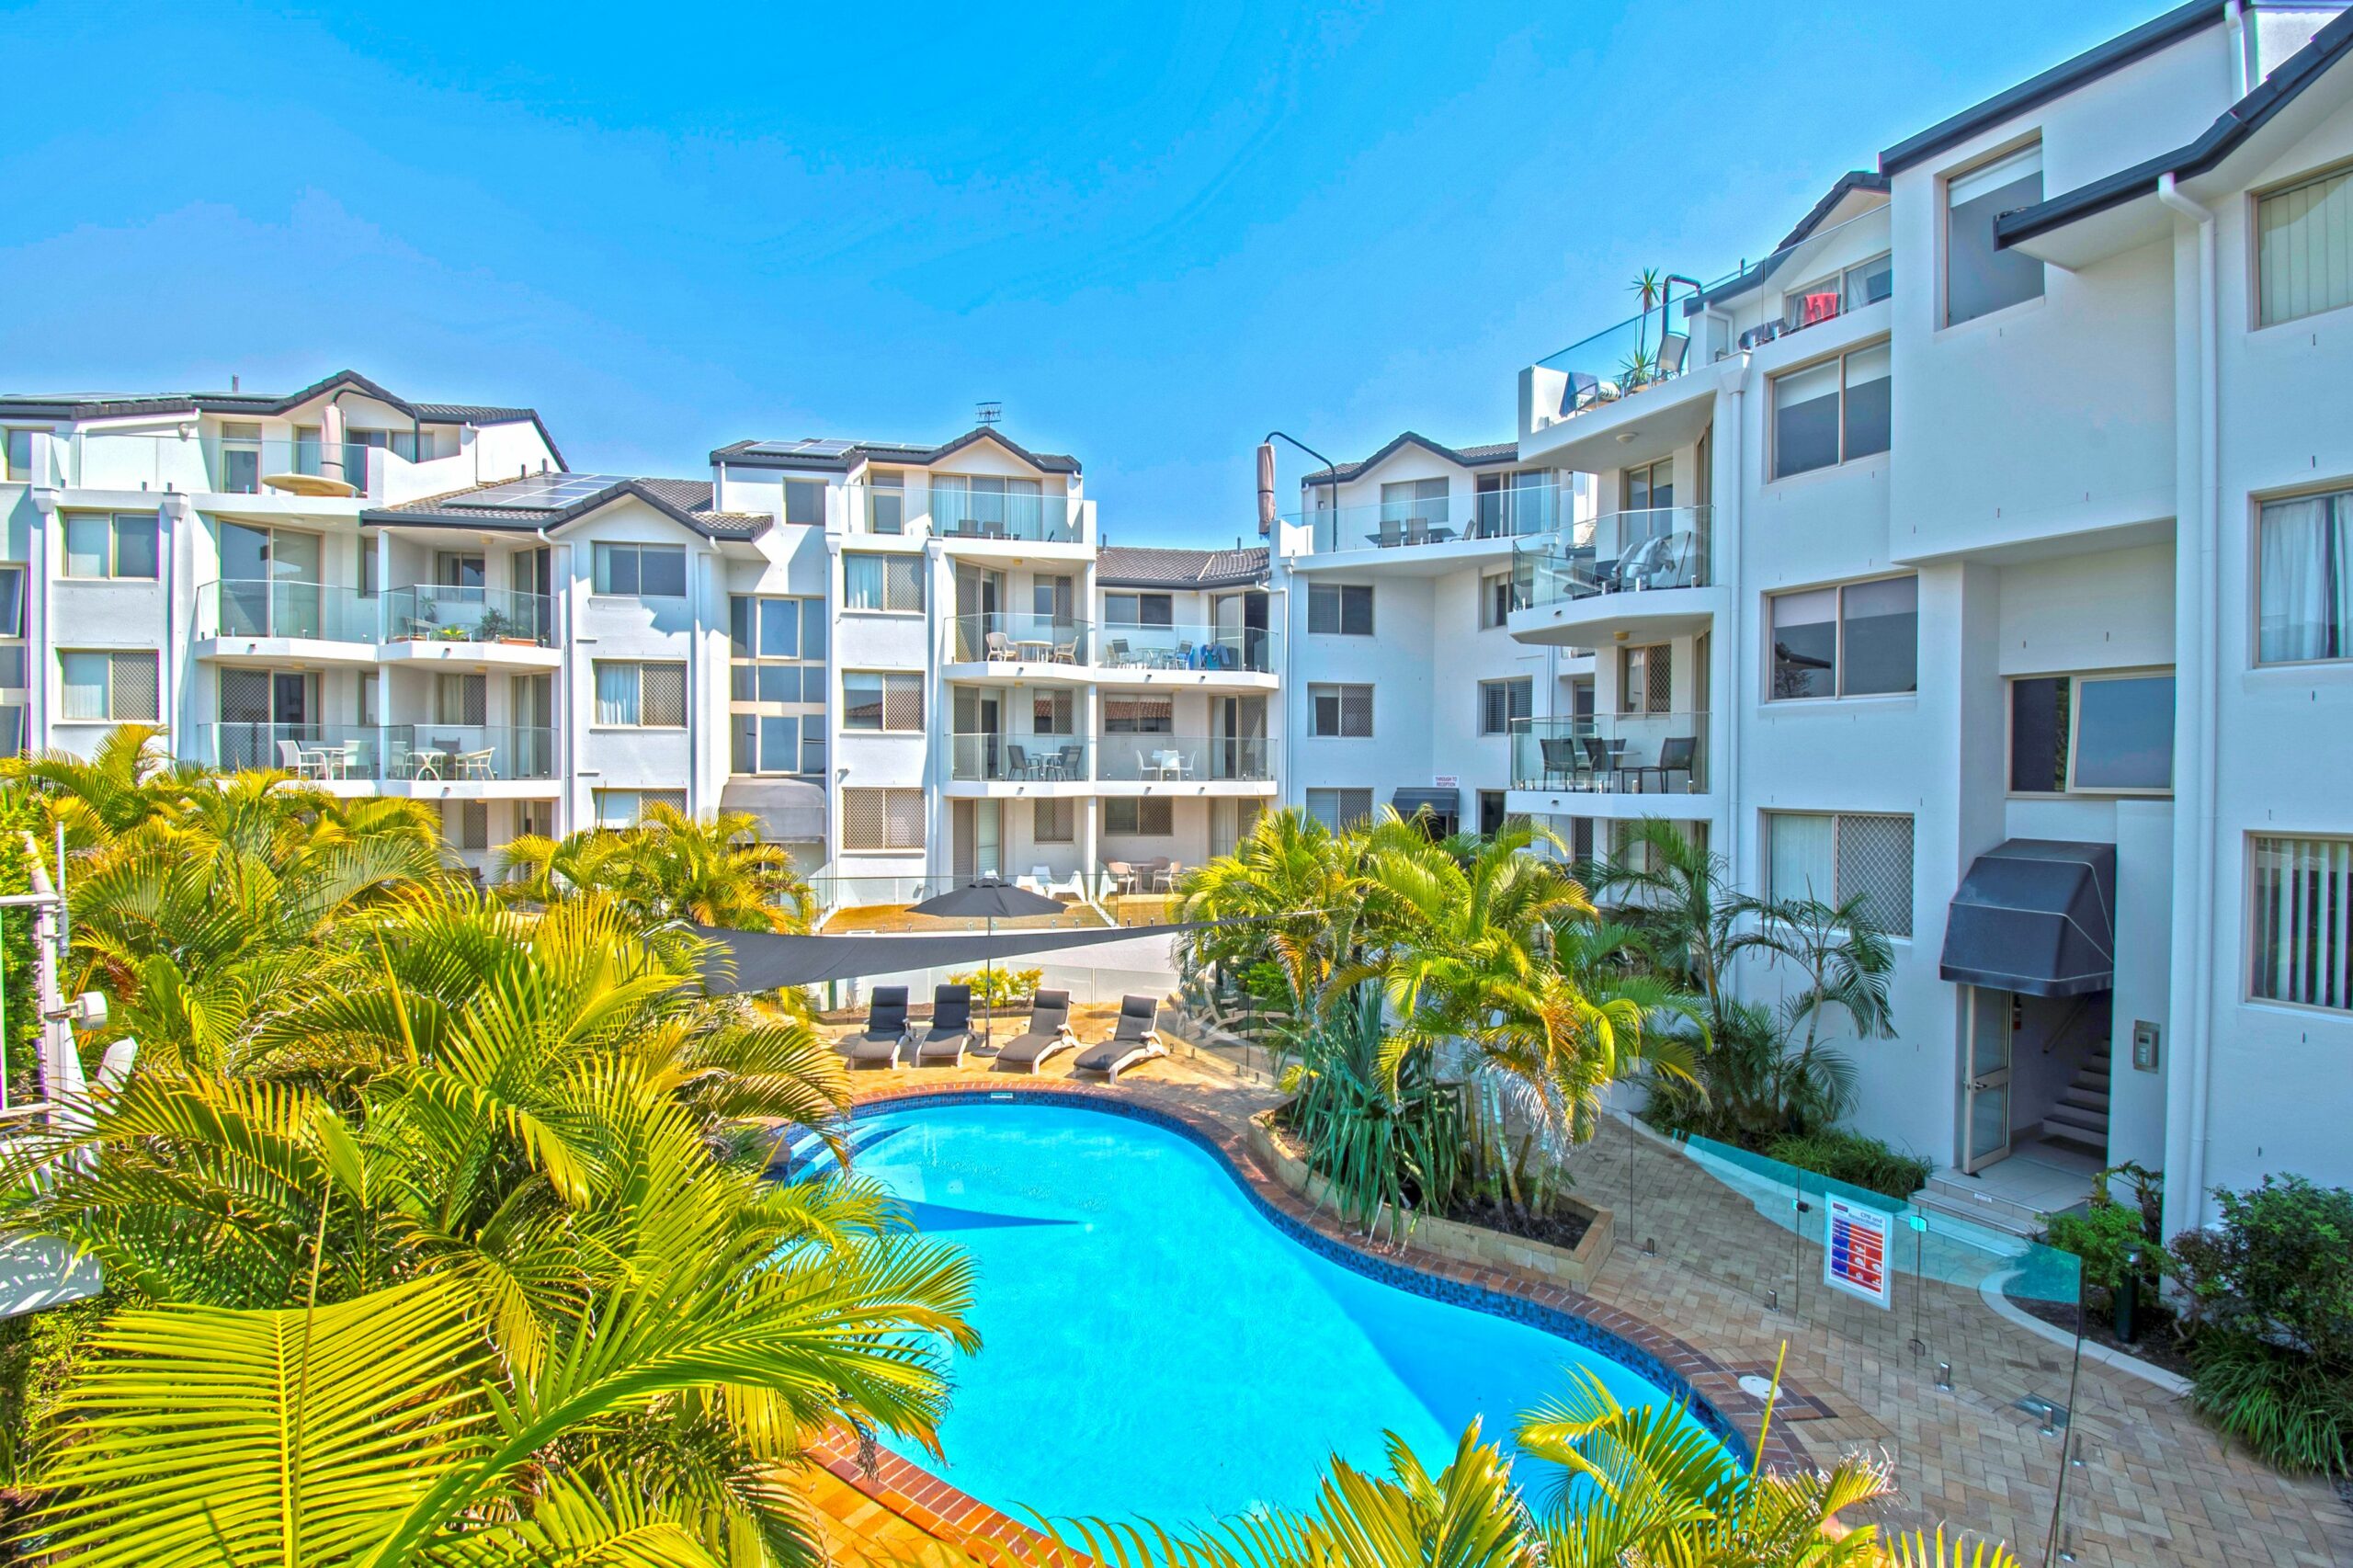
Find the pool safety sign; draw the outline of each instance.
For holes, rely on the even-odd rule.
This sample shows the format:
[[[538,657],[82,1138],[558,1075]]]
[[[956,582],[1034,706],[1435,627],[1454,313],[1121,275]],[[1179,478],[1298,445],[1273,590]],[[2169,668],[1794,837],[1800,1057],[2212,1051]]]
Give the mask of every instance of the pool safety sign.
[[[1836,1195],[1826,1199],[1825,1282],[1884,1308],[1892,1308],[1892,1287],[1887,1266],[1889,1217],[1881,1210],[1852,1204]]]

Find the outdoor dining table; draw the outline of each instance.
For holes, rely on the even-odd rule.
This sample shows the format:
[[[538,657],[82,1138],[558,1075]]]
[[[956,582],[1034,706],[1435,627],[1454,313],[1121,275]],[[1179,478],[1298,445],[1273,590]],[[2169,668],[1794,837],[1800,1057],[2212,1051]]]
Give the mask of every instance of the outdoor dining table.
[[[1441,543],[1449,541],[1456,537],[1456,530],[1450,526],[1441,525],[1429,528],[1425,536],[1427,542]],[[1368,541],[1381,547],[1384,542],[1383,536],[1378,532],[1364,535]],[[1410,536],[1398,536],[1396,543],[1419,542]]]
[[[1021,639],[1015,642],[1017,661],[1027,663],[1050,663],[1054,644],[1048,639]]]

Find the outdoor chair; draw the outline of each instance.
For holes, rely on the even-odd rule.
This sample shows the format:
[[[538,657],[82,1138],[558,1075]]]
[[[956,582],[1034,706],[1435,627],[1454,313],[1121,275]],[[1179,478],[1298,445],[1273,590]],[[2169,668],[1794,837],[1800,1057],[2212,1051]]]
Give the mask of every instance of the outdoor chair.
[[[968,984],[943,983],[935,988],[932,1023],[916,1046],[917,1065],[937,1064],[960,1065],[964,1052],[972,1044],[972,990]]]
[[[1120,1074],[1151,1058],[1167,1054],[1156,1032],[1158,1003],[1153,996],[1125,995],[1112,1037],[1083,1051],[1072,1063],[1075,1072],[1102,1073],[1108,1082],[1116,1082]]]
[[[1686,334],[1668,332],[1663,335],[1656,357],[1655,379],[1663,381],[1675,377],[1681,372],[1688,347],[1688,337]]]
[[[1007,634],[1001,631],[991,631],[984,634],[983,642],[985,659],[992,662],[1016,662],[1017,654],[1011,640]]]
[[[1427,545],[1430,540],[1430,521],[1425,517],[1415,517],[1405,519],[1404,543],[1408,546]]]
[[[904,986],[879,986],[870,993],[869,1018],[863,1031],[845,1041],[846,1053],[852,1064],[896,1067],[907,1038],[907,988]]]
[[[995,1060],[1000,1067],[1017,1068],[1035,1074],[1048,1059],[1063,1051],[1075,1049],[1079,1043],[1070,1026],[1071,999],[1067,991],[1040,989],[1034,994],[1027,1030],[999,1050]]]
[[[276,744],[280,767],[301,778],[324,778],[325,773],[324,762],[305,757],[298,742],[289,739],[278,739]]]
[[[1574,737],[1542,738],[1539,743],[1545,781],[1549,786],[1556,776],[1567,781],[1582,769],[1578,747]]]
[[[1587,372],[1569,371],[1566,376],[1566,384],[1561,411],[1563,415],[1573,415],[1602,400],[1601,384],[1597,377]]]
[[[1656,775],[1660,780],[1660,789],[1663,793],[1669,788],[1669,775],[1679,771],[1689,780],[1695,778],[1696,738],[1688,736],[1667,737],[1662,742],[1657,760],[1628,769],[1634,777],[1638,790],[1648,776]]]
[[[1620,770],[1617,759],[1612,756],[1608,742],[1599,736],[1587,736],[1582,740],[1594,778],[1597,790],[1602,787],[1600,781],[1605,775],[1610,778],[1614,789]]]
[[[1379,548],[1392,548],[1401,546],[1404,542],[1403,525],[1400,519],[1392,517],[1383,517],[1379,521],[1376,543]]]

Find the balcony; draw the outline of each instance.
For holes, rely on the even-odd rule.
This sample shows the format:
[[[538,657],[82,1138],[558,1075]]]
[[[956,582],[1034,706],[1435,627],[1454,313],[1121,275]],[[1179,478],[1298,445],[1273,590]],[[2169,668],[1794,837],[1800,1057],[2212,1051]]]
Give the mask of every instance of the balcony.
[[[413,432],[389,432],[381,442],[349,440],[330,446],[314,440],[118,434],[98,431],[51,440],[44,482],[63,487],[119,491],[166,491],[226,494],[387,498],[395,489],[415,490],[420,481],[398,487],[387,482],[391,470],[457,457],[457,450],[439,451],[426,436],[422,446]]]
[[[1526,791],[1600,795],[1685,795],[1707,793],[1709,783],[1707,744],[1708,715],[1702,711],[1569,717],[1533,721],[1512,735],[1512,789]]]
[[[1511,539],[1546,533],[1557,528],[1563,514],[1559,486],[1546,485],[1482,493],[1471,497],[1372,503],[1290,515],[1284,521],[1313,530],[1313,554],[1324,554],[1370,550],[1398,550],[1471,541]]]
[[[1515,574],[1529,608],[1608,595],[1711,585],[1711,507],[1693,506],[1642,509],[1604,515],[1574,526],[1567,534],[1515,545]]]
[[[898,487],[855,485],[847,490],[850,532],[875,535],[1074,544],[1084,542],[1083,503],[1068,496],[1008,491],[936,483]]]
[[[1541,359],[1523,374],[1524,432],[1529,434],[1673,384],[1694,369],[1688,335],[1678,326],[1680,301],[1628,319]]]
[[[322,785],[354,783],[394,786],[399,793],[444,793],[442,787],[553,779],[555,756],[554,733],[550,728],[426,724],[362,725],[222,722],[195,725],[193,760],[222,770],[276,768]]]
[[[1271,676],[1279,666],[1279,633],[1270,629],[1186,623],[1163,626],[1118,621],[1102,627],[1099,664],[1106,671],[1151,675],[1158,672],[1254,675]]]
[[[552,599],[549,597],[475,586],[421,585],[386,590],[381,597],[384,642],[414,642],[485,643],[547,649],[556,646]]]
[[[205,583],[198,586],[194,634],[199,641],[226,638],[296,639],[371,646],[381,641],[381,601],[341,585],[278,579],[228,579]]]
[[[198,589],[194,632],[198,641],[230,639],[296,639],[342,644],[353,649],[397,648],[407,655],[442,653],[458,645],[474,653],[493,646],[551,653],[556,645],[551,597],[477,587],[416,585],[368,596],[340,585],[278,579],[226,579],[202,584]]]
[[[1094,746],[1089,739],[1072,735],[1024,734],[986,732],[956,733],[950,737],[950,778],[956,782],[1066,784],[1086,782],[1092,778]]]
[[[1066,618],[1007,612],[994,612],[954,617],[949,625],[951,642],[949,663],[1007,663],[1078,666],[1092,663],[1093,623]]]
[[[1155,784],[1224,782],[1263,783],[1274,780],[1275,739],[1263,736],[1190,736],[1142,733],[1103,735],[1098,744],[1098,779],[1103,781]]]

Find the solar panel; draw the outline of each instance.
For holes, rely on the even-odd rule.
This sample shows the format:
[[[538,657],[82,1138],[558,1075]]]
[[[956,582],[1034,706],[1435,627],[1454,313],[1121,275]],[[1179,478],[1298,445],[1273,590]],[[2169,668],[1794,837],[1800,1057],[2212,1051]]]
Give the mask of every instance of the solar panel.
[[[826,438],[803,438],[788,442],[765,442],[756,444],[756,449],[764,455],[791,456],[837,457],[847,452],[858,443],[847,440]]]
[[[552,472],[528,476],[449,500],[443,505],[453,509],[480,508],[557,511],[626,481],[624,476]]]

